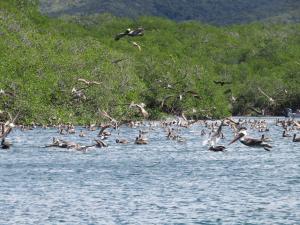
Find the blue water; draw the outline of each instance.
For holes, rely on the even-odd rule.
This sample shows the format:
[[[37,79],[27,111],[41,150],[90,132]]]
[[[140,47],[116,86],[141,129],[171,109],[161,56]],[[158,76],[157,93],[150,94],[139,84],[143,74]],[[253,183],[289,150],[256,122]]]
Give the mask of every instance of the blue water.
[[[52,136],[59,137],[57,129],[37,129],[23,132],[16,129],[9,136],[14,144],[9,151],[0,150],[0,224],[300,224],[300,143],[292,143],[291,138],[281,139],[281,128],[273,126],[267,135],[273,138],[271,153],[261,149],[248,148],[238,142],[228,147],[226,153],[209,152],[207,146],[202,146],[202,141],[206,138],[200,136],[201,126],[195,125],[188,129],[181,128],[181,134],[188,139],[186,143],[180,143],[166,139],[163,130],[158,127],[149,132],[149,145],[140,146],[132,144],[118,145],[113,142],[118,134],[114,134],[106,141],[111,145],[107,148],[93,149],[85,153],[54,148],[40,148],[52,142]],[[76,135],[59,136],[67,140],[74,140],[83,144],[90,144],[98,132],[89,132],[85,138],[78,137],[79,127]],[[120,136],[133,140],[138,133],[138,129],[121,127]],[[225,127],[225,140],[221,140],[221,144],[227,144],[232,138],[231,132]],[[252,135],[257,137],[262,134],[251,130]]]

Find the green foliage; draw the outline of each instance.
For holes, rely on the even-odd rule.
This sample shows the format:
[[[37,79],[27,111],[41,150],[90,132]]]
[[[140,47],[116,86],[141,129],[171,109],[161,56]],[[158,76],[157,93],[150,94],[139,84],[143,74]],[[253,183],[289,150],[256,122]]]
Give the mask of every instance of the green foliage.
[[[152,119],[156,119],[168,113],[179,115],[183,113],[194,118],[209,117],[222,117],[232,114],[237,115],[254,113],[249,108],[264,109],[270,113],[279,114],[284,107],[300,108],[300,60],[300,25],[253,24],[219,28],[194,22],[177,23],[169,20],[152,17],[144,17],[134,20],[117,18],[107,14],[89,16],[85,17],[69,16],[58,19],[48,18],[39,14],[34,1],[30,4],[20,4],[21,0],[0,1],[0,87],[5,93],[0,94],[0,109],[14,113],[20,112],[20,120],[27,123],[34,121],[43,123],[56,122],[72,122],[81,124],[98,121],[101,117],[99,112],[105,110],[114,117],[125,119],[134,116],[140,116],[136,112],[128,107],[131,102],[145,103]],[[130,27],[141,27],[145,28],[145,35],[141,37],[125,37],[118,41],[114,41],[114,35]],[[72,93],[73,88],[79,89],[87,87],[78,78],[102,82],[101,85],[93,85],[83,90],[87,99],[76,99]],[[271,104],[263,94],[258,91],[258,86],[276,101]],[[214,83],[214,81],[222,81],[230,83],[222,86]],[[136,42],[142,47],[141,51],[133,46],[132,41]]]

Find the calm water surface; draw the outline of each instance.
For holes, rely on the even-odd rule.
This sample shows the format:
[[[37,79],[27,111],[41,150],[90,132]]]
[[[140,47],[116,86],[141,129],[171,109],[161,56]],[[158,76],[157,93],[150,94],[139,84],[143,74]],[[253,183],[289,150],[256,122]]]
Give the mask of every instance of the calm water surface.
[[[111,146],[104,149],[92,149],[86,153],[53,148],[40,148],[52,142],[52,136],[59,137],[56,129],[37,129],[25,132],[15,129],[9,136],[14,144],[10,151],[0,150],[0,224],[300,224],[300,143],[292,143],[291,138],[281,139],[281,128],[272,126],[266,135],[272,137],[272,152],[246,147],[239,143],[229,146],[226,153],[209,152],[207,146],[202,146],[202,141],[206,138],[199,135],[203,127],[195,125],[188,129],[182,129],[181,134],[188,139],[186,143],[179,143],[165,139],[165,134],[161,128],[152,129],[148,136],[150,143],[144,146],[138,146],[133,144],[118,145],[113,142],[118,135],[114,133],[107,141]],[[75,140],[82,144],[90,144],[98,132],[89,132],[85,138],[78,137],[79,127],[76,135],[60,136],[67,140]],[[125,127],[120,129],[120,136],[133,140],[138,133],[138,129],[130,129]],[[232,132],[225,126],[225,139],[219,143],[227,145],[232,138]],[[251,136],[259,137],[261,133],[250,131]]]

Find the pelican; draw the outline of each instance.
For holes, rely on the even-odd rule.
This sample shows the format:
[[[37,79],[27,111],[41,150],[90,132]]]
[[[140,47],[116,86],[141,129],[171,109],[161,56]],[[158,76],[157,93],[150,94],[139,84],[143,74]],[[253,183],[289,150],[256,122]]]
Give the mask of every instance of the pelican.
[[[116,143],[123,144],[128,144],[129,143],[128,140],[124,139],[116,139]]]
[[[79,78],[78,81],[82,82],[87,85],[89,86],[93,84],[95,84],[100,85],[101,83],[102,82],[93,81],[89,81],[85,79]]]
[[[268,99],[271,104],[274,104],[275,102],[275,100],[269,96],[259,87],[258,86],[258,91],[262,94]]]
[[[140,52],[142,50],[140,45],[136,42],[132,42],[133,46],[138,48]]]
[[[282,136],[283,137],[291,137],[291,135],[286,132],[288,131],[284,130]]]
[[[247,133],[246,128],[242,128],[238,133],[238,134],[229,144],[229,145],[237,141],[238,140],[240,140],[241,143],[249,147],[257,147],[257,148],[261,147],[265,149],[266,151],[270,151],[270,148],[272,148],[272,146],[268,144],[261,139],[257,139],[247,136]]]
[[[148,141],[147,140],[140,137],[136,137],[135,142],[133,143],[140,145],[148,144]]]
[[[225,151],[226,147],[225,149],[225,146],[220,146],[222,145],[218,146],[210,146],[208,150],[211,151],[217,152],[221,151]]]
[[[214,80],[213,82],[216,84],[218,84],[222,86],[224,86],[226,84],[232,84],[232,82],[226,81],[218,81]]]
[[[217,131],[214,132],[209,136],[208,143],[211,147],[216,146],[216,144],[222,136],[222,126],[224,125],[224,121],[222,121],[220,125],[217,130]]]
[[[87,135],[81,130],[79,134],[79,137],[85,137]]]
[[[138,108],[140,112],[143,116],[144,118],[148,118],[149,117],[149,113],[143,108],[146,106],[144,103],[139,104],[135,104],[133,101],[129,106],[129,108],[136,107]]]
[[[12,144],[9,140],[8,142],[4,137],[1,142],[1,148],[4,149],[9,149]]]
[[[296,137],[296,134],[294,134],[293,137],[293,142],[300,142],[300,137]]]
[[[126,36],[132,36],[130,37],[139,36],[143,36],[144,34],[144,29],[142,28],[138,28],[134,30],[132,30],[129,28],[125,30],[125,32],[120,33],[115,36],[115,41],[117,41]]]

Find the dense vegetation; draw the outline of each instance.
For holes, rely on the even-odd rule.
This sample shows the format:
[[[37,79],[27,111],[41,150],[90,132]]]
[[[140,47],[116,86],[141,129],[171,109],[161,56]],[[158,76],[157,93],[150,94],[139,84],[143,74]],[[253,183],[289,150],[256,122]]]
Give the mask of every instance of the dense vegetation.
[[[144,17],[134,20],[116,18],[108,14],[85,17],[67,17],[59,19],[51,19],[39,14],[35,1],[15,0],[0,1],[0,109],[15,114],[20,111],[20,120],[28,123],[32,121],[40,122],[59,121],[80,123],[95,122],[101,118],[100,111],[104,110],[115,117],[125,119],[139,114],[128,106],[132,101],[146,104],[152,119],[169,113],[180,115],[183,111],[187,115],[198,117],[208,116],[219,117],[229,115],[244,115],[265,109],[268,114],[279,114],[285,106],[300,108],[300,24],[278,25],[254,24],[219,28],[194,22],[177,23],[169,20],[150,17]],[[135,28],[141,26],[145,29],[145,36],[131,38],[125,37],[118,41],[114,41],[114,35],[130,27]],[[92,85],[83,91],[87,99],[75,98],[71,90],[86,86],[78,78],[103,82],[101,85]],[[259,87],[274,99],[274,103],[258,91]],[[132,40],[140,45],[141,51],[133,45]],[[224,81],[225,85],[217,84],[213,81]]]
[[[44,13],[54,16],[66,14],[88,14],[108,12],[116,16],[136,18],[143,15],[163,17],[178,21],[191,20],[198,20],[202,22],[221,25],[236,24],[246,23],[261,20],[288,22],[300,22],[300,4],[299,0],[225,0],[190,0],[186,1],[178,0],[95,0],[40,0],[42,9]]]

